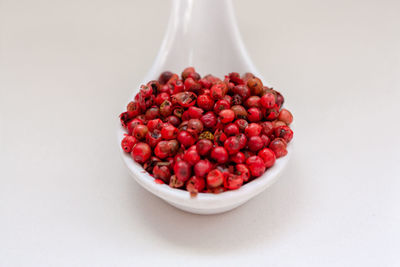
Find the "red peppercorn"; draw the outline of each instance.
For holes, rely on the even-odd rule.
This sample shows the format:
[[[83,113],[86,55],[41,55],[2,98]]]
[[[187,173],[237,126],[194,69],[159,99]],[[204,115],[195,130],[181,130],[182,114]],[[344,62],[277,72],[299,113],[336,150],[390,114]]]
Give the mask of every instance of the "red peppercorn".
[[[143,140],[148,132],[148,127],[146,125],[142,125],[140,124],[136,126],[133,130],[133,136],[139,140]]]
[[[225,110],[220,111],[219,115],[221,122],[225,124],[233,121],[235,117],[235,114],[233,110],[229,109],[225,109]]]
[[[200,108],[192,106],[190,108],[189,106],[188,113],[190,118],[197,119],[201,118],[201,117],[204,112],[204,110]]]
[[[246,164],[248,167],[252,176],[257,177],[261,176],[265,171],[265,164],[261,157],[257,156],[252,156],[247,159]]]
[[[191,165],[195,165],[200,159],[200,157],[197,151],[195,146],[194,145],[194,149],[190,149],[185,151],[183,158],[183,159]]]
[[[166,117],[172,114],[173,110],[173,106],[171,102],[168,100],[164,100],[160,106],[160,110],[159,111],[161,115],[161,116]]]
[[[251,175],[249,170],[247,166],[243,164],[237,164],[236,166],[236,170],[235,174],[240,176],[242,177],[244,182],[246,182],[250,179]]]
[[[227,163],[229,158],[228,153],[224,147],[218,146],[214,148],[211,153],[211,158],[214,159],[217,163],[222,164]]]
[[[227,100],[223,99],[221,99],[217,101],[214,106],[214,112],[217,114],[219,114],[219,112],[225,109],[229,109],[230,108],[230,104]]]
[[[191,134],[187,131],[180,131],[177,138],[180,143],[184,146],[187,147],[192,146],[195,142],[196,141],[192,134]]]
[[[288,125],[290,125],[292,122],[293,121],[293,117],[290,111],[286,109],[282,109],[279,114],[278,118],[279,120],[284,122]]]
[[[261,98],[260,102],[263,107],[267,109],[273,108],[275,104],[275,95],[271,93],[265,93]]]
[[[129,135],[130,134],[132,134],[133,130],[137,125],[142,124],[143,124],[142,120],[136,118],[132,120],[127,123],[127,127]]]
[[[178,133],[178,129],[172,125],[170,124],[166,125],[161,129],[161,135],[163,139],[168,140],[174,139],[176,138]]]
[[[168,141],[162,141],[158,142],[154,150],[155,155],[159,158],[162,159],[164,159],[170,156],[170,149]]]
[[[264,134],[268,136],[271,136],[272,135],[274,130],[274,126],[273,126],[272,122],[266,121],[267,122],[263,122],[259,125],[262,127],[262,134]]]
[[[249,108],[254,107],[261,108],[260,97],[258,96],[250,96],[245,102],[245,104],[244,102],[245,107]]]
[[[160,116],[160,111],[158,107],[157,106],[153,106],[155,107],[152,107],[146,111],[145,116],[145,117],[147,120],[151,120],[155,119]]]
[[[190,178],[191,174],[191,168],[189,164],[187,162],[183,161],[178,161],[176,162],[175,162],[173,170],[178,180],[183,181],[185,181],[184,182]]]
[[[263,148],[264,144],[264,143],[260,136],[251,136],[248,140],[247,144],[249,149],[254,152],[256,152],[262,148]]]
[[[238,134],[239,134],[239,128],[236,123],[231,123],[229,124],[224,127],[224,131],[227,136],[234,136]]]
[[[246,160],[244,153],[240,152],[237,153],[232,155],[231,154],[230,160],[235,163],[238,164],[244,163]]]
[[[208,111],[213,109],[214,105],[214,101],[209,95],[203,94],[201,95],[199,95],[197,99],[197,103],[198,107],[202,108],[203,109]]]
[[[147,161],[150,158],[151,154],[151,149],[149,145],[145,143],[141,142],[135,145],[132,150],[131,155],[134,160],[139,163],[143,163]]]
[[[287,126],[280,126],[276,128],[275,129],[275,136],[278,137],[282,138],[288,143],[292,140],[293,136],[293,131]]]
[[[262,128],[263,127],[256,123],[250,123],[245,129],[245,133],[246,137],[259,136],[261,134]]]
[[[233,190],[237,189],[241,187],[244,181],[242,176],[229,173],[225,178],[224,181],[224,187],[228,189]]]
[[[241,148],[240,149],[240,144],[238,138],[235,137],[235,136],[231,136],[233,137],[230,137],[225,141],[224,146],[228,153],[231,155],[235,154],[239,152]]]
[[[180,125],[180,123],[181,123],[179,118],[173,115],[170,116],[169,115],[166,119],[166,123],[167,122],[171,124],[176,127]]]
[[[248,126],[248,122],[246,120],[242,119],[237,119],[235,122],[235,123],[239,128],[239,130],[240,132],[244,132],[246,127]]]
[[[170,101],[170,97],[169,94],[165,92],[162,92],[156,96],[155,100],[155,104],[159,106],[166,100]]]
[[[206,160],[199,160],[194,166],[194,172],[196,177],[205,177],[211,170],[213,166],[212,165],[210,161]]]
[[[259,79],[255,77],[254,78],[250,78],[247,83],[247,86],[250,88],[252,95],[261,95],[263,90],[263,84],[260,79]]]
[[[146,135],[145,140],[146,138],[146,143],[150,145],[152,148],[156,146],[158,142],[160,142],[162,139],[161,134],[159,130],[155,130],[152,132],[148,132]]]
[[[208,112],[202,116],[201,119],[201,120],[206,128],[212,128],[216,125],[217,121],[217,118],[214,112]]]
[[[121,146],[124,151],[128,153],[130,153],[132,150],[133,146],[137,143],[137,139],[135,137],[128,135],[126,135],[123,139],[121,143]]]
[[[277,159],[278,158],[285,156],[287,153],[287,149],[286,151],[287,144],[285,140],[281,138],[277,138],[273,140],[272,140],[270,144],[269,143],[269,147],[275,154]]]
[[[166,183],[170,183],[169,182],[171,175],[169,167],[165,165],[155,165],[152,171],[154,178],[159,179],[160,179]]]
[[[161,121],[163,120],[158,119],[154,119],[149,121],[148,121],[147,125],[148,131],[153,132],[151,131],[157,130],[161,130],[164,125],[165,124]]]
[[[243,106],[239,105],[235,105],[231,107],[231,110],[234,111],[236,119],[247,119],[248,114],[246,110]]]
[[[186,186],[186,190],[194,196],[205,189],[205,180],[202,178],[194,176],[193,176],[187,181]]]
[[[262,175],[266,168],[272,167],[276,159],[287,154],[286,146],[293,136],[293,132],[288,126],[293,120],[292,114],[286,109],[280,110],[285,100],[280,93],[263,85],[260,79],[248,72],[242,76],[234,72],[230,73],[222,80],[212,75],[200,76],[192,66],[184,69],[181,76],[167,71],[162,73],[157,81],[151,81],[140,87],[140,91],[126,107],[127,111],[120,115],[121,125],[129,132],[120,143],[123,150],[131,153],[132,158],[143,166],[146,171],[152,174],[156,182],[165,183],[174,188],[182,188],[190,192],[192,197],[200,192],[217,193],[240,188],[243,183]]]
[[[263,142],[263,146],[266,147],[269,145],[270,141],[270,139],[267,135],[263,134],[262,133],[261,138]]]
[[[248,98],[251,95],[250,90],[247,86],[243,85],[237,85],[233,87],[233,93],[239,95],[243,100]]]
[[[258,152],[258,156],[264,161],[266,169],[274,165],[276,158],[275,154],[272,150],[268,148],[264,148]]]
[[[213,144],[210,140],[206,139],[202,139],[198,141],[196,145],[196,148],[198,152],[201,156],[205,156],[205,155],[209,154],[213,146]]]
[[[261,110],[258,108],[252,107],[254,108],[249,108],[247,112],[248,112],[248,116],[247,116],[249,121],[252,122],[257,122],[261,120],[262,116]]]
[[[172,104],[177,104],[183,107],[187,107],[192,106],[196,103],[197,96],[195,93],[191,92],[180,92],[171,96],[171,100]]]
[[[204,127],[203,128],[203,123],[198,119],[191,119],[188,121],[187,128],[188,130],[192,130],[196,133],[198,134],[202,132]]]
[[[222,172],[217,169],[214,169],[208,173],[206,181],[207,181],[207,186],[211,188],[215,188],[218,187],[223,184],[223,176]]]
[[[227,90],[226,85],[223,83],[218,83],[216,84],[215,84],[211,87],[210,92],[212,99],[217,100],[222,99],[224,96]]]

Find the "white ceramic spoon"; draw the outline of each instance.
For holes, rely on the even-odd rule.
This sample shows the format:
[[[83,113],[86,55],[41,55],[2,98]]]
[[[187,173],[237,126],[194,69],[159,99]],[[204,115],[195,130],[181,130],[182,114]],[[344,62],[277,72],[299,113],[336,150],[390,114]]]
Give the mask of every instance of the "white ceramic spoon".
[[[249,57],[241,39],[235,19],[231,0],[174,0],[167,30],[158,55],[151,69],[143,80],[144,84],[151,80],[157,79],[161,72],[169,70],[179,74],[185,67],[194,66],[201,75],[212,74],[221,78],[228,73],[235,71],[240,73],[251,72],[257,76],[268,86],[258,72]],[[229,191],[219,194],[209,194],[201,193],[192,199],[187,191],[171,188],[167,185],[155,183],[154,179],[138,164],[134,162],[130,155],[121,149],[122,157],[130,172],[137,182],[149,191],[174,206],[182,210],[199,214],[212,214],[224,212],[239,206],[269,187],[278,177],[286,164],[291,153],[292,143],[288,147],[288,155],[277,160],[274,166],[266,171],[262,176],[234,191]],[[121,126],[118,130],[118,138],[120,142],[125,132]],[[134,95],[139,91],[138,85]]]

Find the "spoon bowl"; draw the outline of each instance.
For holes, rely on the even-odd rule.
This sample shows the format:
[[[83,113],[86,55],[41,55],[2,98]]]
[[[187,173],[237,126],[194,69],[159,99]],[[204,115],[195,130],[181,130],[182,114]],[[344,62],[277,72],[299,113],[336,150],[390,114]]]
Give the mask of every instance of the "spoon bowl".
[[[183,70],[186,66],[194,66],[198,72],[204,75],[210,73],[219,77],[223,77],[222,75],[233,71],[241,73],[250,72],[260,78],[267,87],[269,85],[256,69],[249,57],[241,39],[234,15],[232,3],[228,0],[203,0],[199,1],[193,0],[174,0],[166,33],[159,52],[152,67],[147,74],[143,81],[144,85],[148,81],[156,79],[162,72],[168,70],[175,72]],[[175,207],[188,212],[200,214],[214,214],[228,211],[241,205],[260,193],[276,181],[288,161],[292,148],[292,141],[287,147],[288,155],[282,158],[277,159],[274,165],[261,176],[236,190],[224,192],[219,194],[200,193],[195,197],[191,197],[187,191],[172,188],[165,184],[157,184],[152,177],[121,148],[121,155],[130,173],[140,185],[152,193]],[[125,131],[120,125],[117,132],[119,142],[123,139]],[[138,85],[133,97],[139,90]]]

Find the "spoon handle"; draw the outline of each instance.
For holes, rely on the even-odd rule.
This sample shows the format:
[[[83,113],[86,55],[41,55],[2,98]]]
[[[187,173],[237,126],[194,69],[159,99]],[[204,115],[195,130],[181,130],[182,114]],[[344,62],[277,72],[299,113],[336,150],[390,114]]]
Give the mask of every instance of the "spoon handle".
[[[172,6],[169,22],[164,39],[157,57],[153,65],[146,78],[148,80],[153,79],[159,75],[161,71],[168,70],[178,72],[189,66],[194,66],[198,72],[204,74],[211,73],[221,75],[234,71],[241,72],[246,72],[250,71],[257,75],[258,73],[255,68],[248,55],[243,43],[237,26],[232,3],[230,0],[174,0]]]

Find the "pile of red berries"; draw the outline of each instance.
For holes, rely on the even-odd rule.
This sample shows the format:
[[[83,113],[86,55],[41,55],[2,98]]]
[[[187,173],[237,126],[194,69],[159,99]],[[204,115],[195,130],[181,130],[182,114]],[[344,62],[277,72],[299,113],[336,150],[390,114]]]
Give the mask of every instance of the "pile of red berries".
[[[127,111],[120,115],[121,124],[128,132],[123,139],[121,144],[124,151],[131,154],[132,158],[137,162],[160,183],[167,183],[170,187],[185,189],[194,195],[199,192],[214,193],[237,189],[246,183],[260,176],[275,163],[276,158],[287,155],[286,145],[293,138],[293,132],[289,127],[293,119],[292,114],[282,107],[284,99],[280,93],[263,85],[260,79],[249,72],[241,76],[233,71],[222,80],[212,75],[200,76],[193,67],[187,67],[180,76],[168,71],[162,73],[159,78],[141,86],[140,91],[127,106]]]

